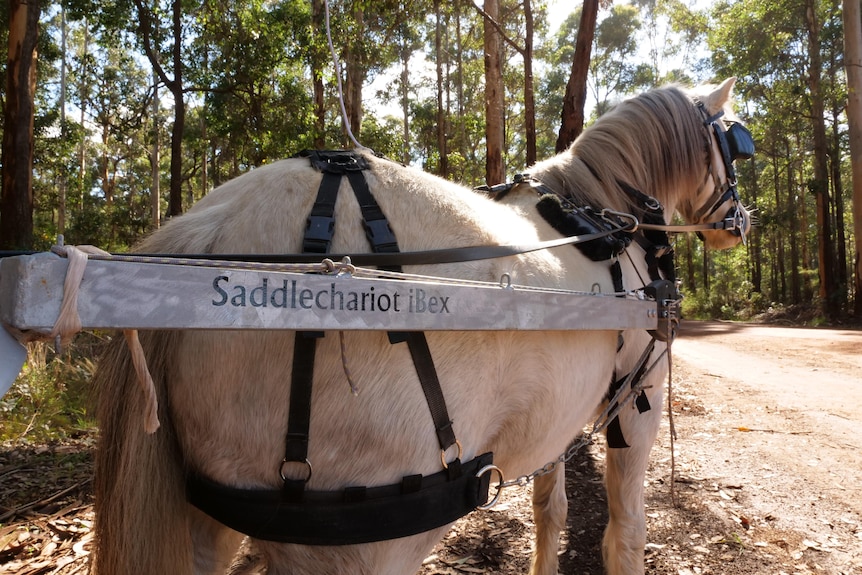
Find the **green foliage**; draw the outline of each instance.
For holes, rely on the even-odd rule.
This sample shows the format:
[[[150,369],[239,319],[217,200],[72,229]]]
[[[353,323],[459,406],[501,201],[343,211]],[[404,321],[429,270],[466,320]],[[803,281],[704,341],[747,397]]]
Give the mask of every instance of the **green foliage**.
[[[82,336],[85,341],[74,346],[61,356],[57,356],[49,345],[44,343],[33,343],[28,345],[28,358],[22,371],[7,394],[0,399],[0,441],[28,441],[41,443],[90,431],[96,426],[89,403],[89,383],[96,366],[92,359],[99,342],[91,336]]]

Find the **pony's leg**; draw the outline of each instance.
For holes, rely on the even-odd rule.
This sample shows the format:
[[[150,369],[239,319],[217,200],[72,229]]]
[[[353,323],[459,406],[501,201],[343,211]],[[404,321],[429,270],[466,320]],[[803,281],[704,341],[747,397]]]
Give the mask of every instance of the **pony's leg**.
[[[609,521],[603,538],[603,555],[606,572],[610,575],[640,575],[644,573],[644,549],[646,542],[646,530],[644,500],[644,479],[649,460],[649,455],[660,425],[662,414],[663,385],[659,383],[649,390],[650,410],[640,414],[636,409],[624,409],[620,415],[620,421],[628,448],[611,448],[607,449],[605,480],[608,497]]]
[[[194,571],[195,575],[223,574],[227,570],[242,542],[243,535],[224,526],[196,508],[190,507],[189,519],[192,543],[194,548]]]
[[[532,560],[531,575],[556,575],[558,567],[559,536],[565,525],[567,513],[567,498],[565,490],[565,479],[564,464],[559,463],[553,472],[535,478],[533,485],[533,511],[536,533],[536,542]]]

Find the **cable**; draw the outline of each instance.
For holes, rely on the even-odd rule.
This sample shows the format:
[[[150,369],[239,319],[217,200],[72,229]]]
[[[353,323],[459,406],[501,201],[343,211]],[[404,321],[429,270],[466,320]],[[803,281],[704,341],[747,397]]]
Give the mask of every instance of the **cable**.
[[[344,100],[342,84],[341,71],[337,55],[333,45],[330,26],[330,21],[329,0],[324,0],[325,14],[325,24],[328,43],[332,57],[336,75],[336,79],[340,108],[345,129],[349,138],[356,147],[362,149],[369,149],[359,143],[352,132],[351,127],[346,111]]]

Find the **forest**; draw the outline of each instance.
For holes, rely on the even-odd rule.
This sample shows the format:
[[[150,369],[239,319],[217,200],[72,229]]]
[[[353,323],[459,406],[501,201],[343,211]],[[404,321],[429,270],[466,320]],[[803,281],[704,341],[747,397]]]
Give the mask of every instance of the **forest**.
[[[756,140],[757,155],[737,165],[740,194],[757,219],[749,243],[728,252],[708,253],[691,233],[676,236],[677,264],[687,316],[739,319],[769,317],[814,323],[847,323],[861,318],[858,279],[854,282],[861,223],[854,224],[843,9],[838,1],[768,0],[697,2],[682,0],[588,1],[570,4],[548,0],[416,1],[364,0],[219,0],[67,0],[61,3],[12,0],[0,7],[0,46],[8,47],[0,104],[3,108],[3,196],[0,205],[0,250],[46,250],[61,233],[66,241],[120,252],[231,177],[308,148],[343,148],[351,145],[342,120],[341,105],[357,140],[384,155],[471,186],[508,180],[557,150],[569,78],[576,69],[576,42],[588,41],[584,126],[626,96],[667,83],[697,84],[737,76],[735,107]],[[489,112],[484,92],[491,81],[501,86],[500,114]],[[499,61],[499,77],[492,80],[485,67],[490,53]],[[501,146],[491,155],[491,129],[500,134]],[[589,10],[595,19],[589,35],[582,29]],[[20,116],[30,106],[29,126]]]

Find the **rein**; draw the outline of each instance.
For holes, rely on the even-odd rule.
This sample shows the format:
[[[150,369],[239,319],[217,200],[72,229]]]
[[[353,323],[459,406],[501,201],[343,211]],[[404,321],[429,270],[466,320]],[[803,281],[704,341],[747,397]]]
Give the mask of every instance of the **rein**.
[[[588,242],[621,232],[633,232],[643,226],[634,215],[607,211],[608,213],[630,220],[630,224],[595,233],[566,237],[559,239],[520,245],[488,245],[388,253],[327,254],[328,259],[342,260],[347,256],[355,266],[401,266],[451,263],[484,260],[517,255],[563,246]],[[208,262],[193,265],[211,265],[210,261],[233,262],[237,261],[278,264],[293,263],[307,263],[320,264],[321,255],[305,253],[283,254],[184,254],[180,256],[171,254],[143,254],[112,254],[112,259],[121,261],[126,258],[139,262],[162,260],[183,260]]]

